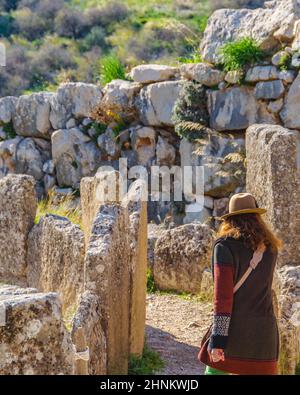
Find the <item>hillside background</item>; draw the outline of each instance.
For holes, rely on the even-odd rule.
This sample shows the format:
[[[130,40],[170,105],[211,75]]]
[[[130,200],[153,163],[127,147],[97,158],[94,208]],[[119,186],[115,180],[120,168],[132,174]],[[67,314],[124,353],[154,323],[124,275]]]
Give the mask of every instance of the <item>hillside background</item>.
[[[163,0],[130,0],[124,1],[96,0],[71,0],[67,1],[57,0],[0,0],[0,40],[6,45],[7,55],[7,67],[0,67],[0,96],[13,95],[43,90],[54,90],[60,82],[71,81],[98,82],[101,72],[101,62],[112,53],[127,70],[135,65],[143,63],[161,63],[175,65],[179,62],[199,61],[198,47],[209,16],[215,9],[226,7],[255,7],[262,4],[264,0]]]

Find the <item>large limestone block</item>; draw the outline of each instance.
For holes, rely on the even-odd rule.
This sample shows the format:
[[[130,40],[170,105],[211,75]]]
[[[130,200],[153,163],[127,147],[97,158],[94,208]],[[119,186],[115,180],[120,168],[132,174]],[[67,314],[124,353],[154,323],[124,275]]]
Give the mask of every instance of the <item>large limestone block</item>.
[[[180,69],[181,75],[185,78],[189,79],[194,80],[206,86],[211,87],[218,85],[223,79],[224,81],[225,73],[215,68],[211,65],[206,63],[198,63],[194,64],[184,64]]]
[[[236,87],[227,89],[223,91],[219,90],[215,91],[212,90],[208,91],[208,108],[210,116],[210,124],[211,128],[221,131],[240,130],[245,129],[253,123],[276,123],[276,119],[273,114],[268,113],[264,104],[256,101],[253,88],[244,86],[242,87]]]
[[[256,98],[256,99],[271,100],[277,99],[284,95],[284,91],[285,93],[285,88],[281,80],[274,80],[274,81],[260,82],[256,85],[254,93]]]
[[[27,174],[32,176],[38,181],[42,179],[44,174],[43,169],[44,162],[50,158],[50,145],[49,147],[45,144],[41,145],[39,141],[43,139],[25,138],[18,136],[13,139],[4,140],[0,142],[0,178],[10,173]],[[45,139],[42,141],[48,143]]]
[[[18,149],[20,143],[23,139],[22,137],[18,136],[13,139],[3,140],[5,141],[0,141],[0,178],[4,177],[5,176],[10,173],[16,173],[16,159],[17,147]]]
[[[276,296],[278,308],[278,313],[280,337],[281,346],[280,349],[280,366],[281,374],[287,374],[294,375],[296,367],[299,362],[300,348],[300,266],[291,266],[287,265],[276,271]]]
[[[86,177],[81,180],[80,187],[81,202],[82,216],[82,220],[86,243],[88,243],[94,219],[101,205],[111,202],[119,202],[119,173],[114,170],[97,172],[94,177]]]
[[[209,256],[212,240],[212,232],[209,226],[200,224],[192,223],[168,230],[157,240],[155,247],[154,267],[153,268],[154,280],[158,289],[165,290],[173,290],[183,292],[190,292],[196,294],[201,291],[201,282],[203,270],[209,266],[210,256]]]
[[[296,20],[299,19],[299,3],[293,0],[286,0],[282,1],[278,0],[277,1],[267,2],[266,8],[248,9],[220,9],[214,12],[208,21],[200,47],[202,59],[207,62],[217,63],[220,58],[219,50],[221,46],[230,41],[234,41],[241,38],[250,36],[258,42],[263,50],[271,50],[279,46],[282,39],[289,39],[283,31],[283,25],[285,28],[285,32],[291,29]]]
[[[77,301],[79,294],[83,291],[84,277],[84,256],[85,252],[84,237],[83,233],[78,226],[71,223],[68,219],[53,215],[47,215],[40,219],[39,223],[33,227],[28,237],[28,266],[27,273],[28,285],[44,292],[54,291],[59,293],[61,298],[64,311],[73,306]]]
[[[140,357],[142,356],[144,346],[146,313],[147,272],[147,199],[146,186],[142,180],[137,180],[132,184],[128,193],[124,198],[122,202],[122,206],[127,208],[129,215],[129,219],[130,233],[129,233],[131,252],[130,285],[131,290],[130,299],[130,312],[129,345],[130,353]]]
[[[134,101],[138,93],[142,87],[140,83],[122,80],[114,80],[107,84],[103,89],[103,97],[101,101],[100,106],[103,104],[104,107],[110,108],[119,113],[128,116],[128,110],[134,108]]]
[[[1,319],[0,332],[0,375],[66,375],[73,374],[74,370],[74,356],[73,347],[70,335],[65,328],[62,317],[59,299],[55,293],[37,293],[33,290],[23,289],[18,289],[10,287],[0,286]]]
[[[268,125],[253,125],[246,131],[247,175],[247,191],[253,194],[257,199],[259,206],[267,208],[266,217],[278,235],[284,241],[284,247],[279,256],[279,265],[294,264],[300,264],[300,233],[299,174],[299,157],[300,147],[299,132],[286,129],[280,126]]]
[[[13,114],[15,110],[15,106],[18,99],[15,97],[11,96],[7,96],[0,99],[0,123],[9,123],[12,119]]]
[[[216,198],[221,198],[226,196],[235,191],[236,188],[245,184],[245,170],[243,158],[245,147],[245,141],[243,136],[221,135],[217,136],[211,136],[210,140],[205,145],[201,145],[197,142],[191,142],[184,138],[180,141],[180,146],[181,166],[193,166],[193,170],[198,166],[203,166],[204,172],[204,194]],[[193,190],[196,191],[196,178],[193,176]],[[230,155],[234,155],[232,158]]]
[[[158,138],[156,148],[156,160],[158,165],[161,166],[171,166],[175,164],[176,155],[176,151],[173,145],[172,145],[164,138],[160,136],[158,136]]]
[[[280,111],[280,116],[284,124],[287,128],[291,128],[300,129],[300,72],[292,84],[285,99],[283,108],[281,112]]]
[[[14,128],[18,135],[31,137],[42,137],[48,139],[50,138],[50,134],[51,126],[49,118],[50,116],[50,101],[53,95],[53,93],[41,92],[39,93],[34,93],[30,95],[26,95],[20,96],[15,104],[15,110],[12,117]]]
[[[101,314],[99,318],[101,322],[106,341],[107,355],[107,374],[127,374],[128,370],[129,346],[130,308],[130,283],[131,251],[129,239],[129,229],[127,228],[129,220],[127,210],[119,205],[112,203],[101,206],[94,220],[91,235],[87,249],[85,261],[85,267],[86,289],[94,293],[99,298],[101,305]]]
[[[78,188],[82,177],[90,176],[94,175],[99,165],[100,165],[101,157],[99,149],[91,139],[80,131],[78,128],[58,130],[51,135],[52,147],[52,151],[53,161],[55,165],[58,184],[60,186],[70,186],[74,188]]]
[[[103,96],[100,88],[96,85],[79,82],[77,83],[66,83],[61,85],[58,89],[55,95],[52,96],[51,101],[50,121],[53,129],[62,129],[66,128],[67,122],[73,117],[81,119],[89,116],[94,107],[97,105]]]
[[[6,282],[10,284],[22,285],[26,284],[26,270],[27,264],[26,260],[27,240],[28,234],[34,223],[37,204],[35,192],[35,183],[33,177],[25,175],[9,175],[0,180],[0,273],[0,282]]]
[[[144,125],[161,126],[173,126],[172,115],[172,111],[175,103],[179,96],[183,82],[181,81],[167,81],[165,82],[161,82],[148,85],[141,89],[136,101],[136,105],[140,119]]]
[[[136,82],[143,83],[147,83],[163,81],[167,80],[175,76],[178,71],[176,67],[154,64],[142,64],[144,65],[139,65],[133,68],[130,73],[131,78]]]
[[[29,138],[25,138],[18,144],[15,158],[16,168],[15,167],[16,173],[32,175],[36,180],[41,180],[43,176],[43,160],[42,156],[35,143],[33,139]]]
[[[85,336],[86,345],[89,349],[88,374],[91,375],[107,375],[107,361],[106,340],[101,321],[98,317],[101,317],[101,301],[97,295],[89,291],[85,291],[81,296],[78,304],[78,308],[73,319],[72,332],[72,336],[73,342],[77,349],[82,347],[82,346],[79,336],[79,330],[83,330],[84,338]],[[82,350],[76,350],[81,352]],[[77,375],[79,372],[75,372]]]
[[[279,78],[280,72],[275,66],[268,65],[266,66],[256,66],[249,69],[245,77],[245,81],[253,83],[254,82],[264,81],[275,80]]]
[[[159,225],[158,225],[154,223],[149,223],[148,226],[148,266],[153,272],[154,259],[154,255],[155,245],[157,240],[166,230],[165,226],[163,224]]]
[[[137,155],[138,165],[144,166],[151,165],[151,163],[154,159],[155,155],[156,141],[156,132],[154,128],[141,126],[139,126],[132,128],[130,136],[133,149]]]

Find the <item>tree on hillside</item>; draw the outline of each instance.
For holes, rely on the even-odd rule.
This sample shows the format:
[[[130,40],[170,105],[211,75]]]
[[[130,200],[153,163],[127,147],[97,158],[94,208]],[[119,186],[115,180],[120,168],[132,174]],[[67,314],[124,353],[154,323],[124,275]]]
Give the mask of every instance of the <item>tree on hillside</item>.
[[[68,8],[64,8],[58,13],[55,19],[55,29],[58,35],[65,37],[77,39],[82,38],[87,31],[88,27],[87,20],[83,12],[74,9]]]
[[[19,1],[20,0],[0,0],[0,10],[4,11],[9,12],[12,10],[15,10],[17,8]]]

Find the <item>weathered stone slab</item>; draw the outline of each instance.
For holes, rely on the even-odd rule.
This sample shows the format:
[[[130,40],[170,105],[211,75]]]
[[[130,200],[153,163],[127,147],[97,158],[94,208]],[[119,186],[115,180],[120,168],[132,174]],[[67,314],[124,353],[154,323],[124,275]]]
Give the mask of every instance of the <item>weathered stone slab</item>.
[[[300,73],[298,75],[292,84],[285,99],[283,108],[281,112],[280,111],[280,116],[284,124],[287,128],[291,128],[300,129]]]
[[[181,75],[185,78],[197,81],[206,86],[211,87],[218,85],[222,81],[224,80],[225,73],[215,68],[211,65],[206,63],[198,63],[194,64],[192,63],[190,64],[184,64],[180,69]]]
[[[130,317],[129,340],[129,352],[141,358],[144,348],[145,332],[146,310],[147,274],[147,199],[146,186],[142,180],[137,180],[132,184],[128,193],[124,198],[121,205],[129,211],[129,219],[130,233],[129,233],[131,253],[130,284],[131,291],[130,296]]]
[[[78,188],[80,183],[81,178],[94,175],[100,164],[101,158],[100,151],[94,142],[77,128],[54,131],[51,137],[53,162],[56,168],[58,186],[70,186],[74,188]]]
[[[154,128],[150,127],[144,127],[140,125],[131,129],[131,133],[130,135],[133,148],[137,155],[138,164],[144,166],[151,165],[151,161],[153,161],[155,156],[156,140],[156,132]]]
[[[85,291],[81,296],[76,313],[73,319],[72,332],[72,336],[73,342],[76,347],[77,339],[76,335],[81,327],[82,328],[85,336],[87,347],[88,345],[89,350],[88,373],[91,375],[103,375],[107,374],[107,360],[106,339],[102,327],[102,323],[100,319],[101,315],[101,301],[97,295],[89,291]]]
[[[280,353],[280,373],[283,374],[294,375],[297,366],[299,362],[300,348],[300,266],[291,266],[287,265],[276,271],[274,287],[276,294],[276,300],[278,308],[278,312],[277,316],[279,321],[280,339],[281,346]]]
[[[82,214],[82,220],[86,243],[88,243],[95,216],[103,203],[115,202],[119,202],[119,172],[112,170],[108,171],[99,172],[93,177],[86,177],[81,180],[80,187]]]
[[[156,161],[157,165],[162,166],[171,166],[175,164],[176,155],[176,151],[173,145],[169,144],[167,140],[160,136],[158,136],[156,147]]]
[[[133,68],[130,73],[131,78],[136,82],[143,83],[147,83],[163,81],[167,80],[175,76],[178,71],[176,67],[154,64],[142,64],[144,65],[139,65]]]
[[[274,81],[260,82],[256,85],[254,93],[256,99],[277,99],[281,97],[284,93],[285,92],[285,88],[281,80],[274,80]]]
[[[212,232],[209,226],[205,225],[192,223],[168,230],[156,241],[155,250],[155,254],[153,271],[155,283],[158,289],[165,290],[174,290],[184,292],[199,293],[201,289],[201,285],[202,273],[205,268],[209,267],[209,253],[212,241]]]
[[[61,129],[65,129],[69,120],[73,117],[81,119],[89,116],[94,107],[98,104],[102,97],[101,89],[97,86],[92,84],[83,83],[66,83],[61,85],[58,89],[55,95],[52,96],[50,103],[51,104],[50,119],[51,124],[54,130]]]
[[[18,289],[6,286],[1,290],[2,286],[0,286],[1,319],[4,321],[0,327],[0,374],[5,375],[64,375],[73,374],[74,370],[74,358],[73,347],[70,335],[65,328],[63,322],[60,303],[56,294],[52,293],[44,294],[38,293],[34,290],[22,289]]]
[[[32,138],[26,138],[19,142],[16,148],[15,161],[15,169],[16,173],[21,174],[26,174],[31,175],[37,180],[41,180],[43,176],[43,158],[42,154],[36,145]]]
[[[140,119],[144,125],[159,126],[173,126],[172,115],[172,111],[175,103],[178,98],[183,82],[181,81],[167,81],[165,82],[161,82],[148,85],[141,89],[136,101],[136,106]]]
[[[15,110],[15,106],[18,99],[15,97],[11,96],[7,96],[0,99],[0,123],[9,123],[12,119],[13,114]]]
[[[244,86],[242,87],[235,87],[224,90],[213,91],[213,90],[208,91],[208,108],[210,116],[210,127],[219,131],[242,130],[254,123],[276,123],[276,118],[271,114],[267,112],[263,104],[257,102],[255,98],[253,88]]]
[[[112,203],[104,205],[100,208],[94,220],[91,235],[86,254],[85,263],[86,289],[94,293],[99,299],[101,303],[101,314],[100,319],[106,340],[107,354],[107,374],[127,374],[128,369],[129,349],[130,305],[130,267],[131,252],[129,240],[129,229],[127,228],[129,220],[127,210],[119,205]]]
[[[100,108],[103,104],[104,107],[112,109],[122,115],[128,116],[128,112],[130,108],[134,107],[134,101],[142,86],[140,83],[122,80],[117,79],[112,81],[106,85],[103,89],[103,97],[100,103]]]
[[[245,79],[246,82],[255,82],[264,81],[275,80],[279,78],[280,71],[274,66],[268,65],[266,66],[256,66],[252,68],[250,68],[246,74]]]
[[[180,143],[181,166],[204,166],[204,193],[215,198],[221,198],[227,196],[239,186],[245,184],[245,169],[242,161],[245,144],[243,136],[221,135],[212,137],[204,146],[196,142],[189,142],[187,139],[183,138]],[[230,161],[230,154],[240,155],[240,161]],[[193,181],[193,188],[195,191],[196,185],[195,178]]]
[[[15,110],[13,113],[12,118],[15,131],[20,135],[31,137],[42,137],[48,139],[50,138],[50,134],[51,126],[49,118],[50,114],[50,101],[53,95],[52,93],[42,92],[38,93],[34,93],[30,95],[26,95],[20,96],[15,104]]]
[[[154,253],[155,245],[157,240],[161,235],[163,233],[167,230],[166,229],[163,224],[159,225],[158,225],[154,223],[149,223],[148,226],[148,265],[149,269],[153,272],[154,258]]]
[[[299,4],[292,0],[286,0],[284,1],[274,1],[266,3],[266,8],[248,9],[220,9],[214,12],[208,21],[200,47],[202,58],[205,62],[217,63],[220,58],[219,49],[227,42],[250,36],[257,41],[263,50],[271,50],[279,46],[281,41],[289,39],[290,32],[296,20],[299,19]]]
[[[247,171],[247,190],[254,195],[258,202],[259,206],[267,208],[266,218],[271,224],[273,229],[284,242],[284,248],[279,254],[279,264],[282,265],[290,264],[299,265],[300,249],[300,228],[299,179],[299,157],[300,147],[299,132],[286,129],[280,126],[268,125],[253,125],[246,131]]]
[[[34,223],[37,204],[35,190],[35,182],[33,177],[25,175],[9,175],[0,180],[0,273],[0,282],[5,282],[9,284],[23,285],[26,284],[26,272],[27,264],[26,260],[27,248],[27,240],[28,234]]]
[[[59,293],[61,298],[64,311],[76,304],[79,294],[83,291],[84,279],[84,258],[85,250],[83,233],[78,226],[71,223],[68,219],[53,215],[47,215],[40,219],[39,223],[33,227],[28,237],[28,264],[27,275],[28,285],[44,292],[54,291]]]
[[[17,149],[19,145],[23,138],[19,136],[15,137],[15,138],[2,141],[0,141],[0,178],[1,178],[5,176],[10,173],[16,173],[16,157]]]

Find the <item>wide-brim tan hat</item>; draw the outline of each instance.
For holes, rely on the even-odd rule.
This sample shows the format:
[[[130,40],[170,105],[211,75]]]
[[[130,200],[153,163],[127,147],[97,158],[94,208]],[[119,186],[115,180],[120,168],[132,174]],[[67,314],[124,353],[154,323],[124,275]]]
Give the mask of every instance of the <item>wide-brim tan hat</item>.
[[[263,208],[259,208],[253,195],[249,193],[239,193],[232,196],[229,202],[229,212],[226,214],[220,217],[219,219],[223,220],[231,216],[243,214],[253,213],[258,214],[262,214],[266,213],[267,210]]]

